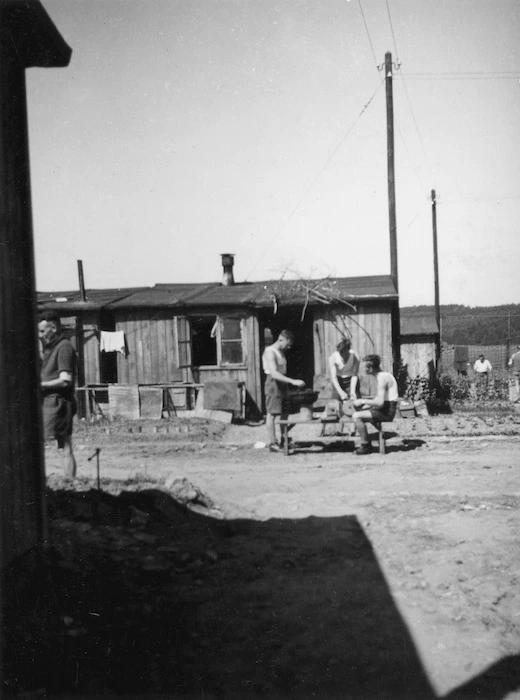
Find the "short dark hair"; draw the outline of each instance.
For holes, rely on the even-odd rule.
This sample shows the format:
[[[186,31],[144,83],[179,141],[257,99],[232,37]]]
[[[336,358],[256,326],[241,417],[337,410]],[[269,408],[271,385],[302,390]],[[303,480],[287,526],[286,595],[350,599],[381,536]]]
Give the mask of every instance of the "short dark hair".
[[[284,337],[288,340],[292,342],[294,341],[294,333],[290,330],[286,329],[282,329],[284,330],[281,330],[278,336],[279,337],[283,336]]]
[[[54,323],[59,331],[61,328],[61,320],[59,315],[56,311],[49,310],[43,311],[39,314],[39,322],[45,321],[46,322]]]
[[[379,355],[375,354],[369,354],[371,355],[366,355],[363,359],[363,361],[370,365],[372,369],[379,370],[381,369],[381,358]]]
[[[349,338],[344,338],[337,344],[336,349],[344,360],[346,360],[351,348],[351,342]]]

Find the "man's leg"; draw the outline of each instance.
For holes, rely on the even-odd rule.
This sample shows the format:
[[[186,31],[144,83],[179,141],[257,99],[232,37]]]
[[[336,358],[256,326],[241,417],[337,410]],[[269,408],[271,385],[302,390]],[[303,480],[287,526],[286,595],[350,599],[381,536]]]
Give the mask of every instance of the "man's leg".
[[[72,447],[72,436],[68,435],[61,438],[60,442],[58,446],[59,451],[62,456],[64,476],[75,479],[77,471],[77,466]]]
[[[371,448],[371,444],[368,436],[367,423],[373,424],[373,418],[371,413],[369,410],[355,411],[352,417],[358,433],[360,437],[360,443],[359,454],[363,454],[365,452],[369,452]]]
[[[276,415],[268,412],[266,415],[266,425],[268,444],[271,445],[277,444],[276,435],[275,423]]]

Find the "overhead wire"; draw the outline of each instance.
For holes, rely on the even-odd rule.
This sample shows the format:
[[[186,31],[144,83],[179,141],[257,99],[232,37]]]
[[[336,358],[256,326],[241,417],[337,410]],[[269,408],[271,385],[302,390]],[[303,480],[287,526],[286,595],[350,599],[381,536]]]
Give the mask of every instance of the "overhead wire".
[[[371,103],[385,81],[380,76],[380,82],[378,87],[368,101],[363,107],[359,114],[328,158],[323,166],[304,191],[297,203],[288,216],[284,221],[263,252],[249,272],[245,279],[247,281],[267,252],[280,235],[308,195],[314,185],[342,146],[354,127]],[[366,33],[378,75],[380,75],[377,58],[372,41],[363,9],[361,0],[357,0],[365,28]]]
[[[376,96],[384,82],[380,82],[376,90],[364,105],[359,113],[339,142],[330,154],[324,164],[302,193],[296,204],[281,225],[253,266],[250,270],[245,279],[246,282],[273,244],[279,237],[297,211],[332,160],[341,148],[356,125],[368,108]]]
[[[520,70],[518,71],[484,71],[462,72],[445,72],[433,73],[423,72],[407,73],[407,79],[420,80],[516,80],[520,79]]]
[[[399,65],[399,58],[396,40],[392,21],[389,4],[388,0],[386,0],[386,5],[389,22],[395,51],[397,64]]]
[[[427,167],[430,173],[431,180],[434,180],[433,173],[420,130],[418,124],[412,104],[399,58],[396,39],[390,10],[389,0],[385,0],[390,27],[396,54],[397,66],[400,69],[402,82],[406,98],[409,106],[410,112],[418,139],[425,161]],[[422,183],[422,178],[419,177]]]
[[[377,58],[372,41],[368,27],[365,15],[363,9],[361,0],[358,0],[358,4],[364,24],[367,36],[372,53],[374,60],[375,65],[379,74],[379,66]]]

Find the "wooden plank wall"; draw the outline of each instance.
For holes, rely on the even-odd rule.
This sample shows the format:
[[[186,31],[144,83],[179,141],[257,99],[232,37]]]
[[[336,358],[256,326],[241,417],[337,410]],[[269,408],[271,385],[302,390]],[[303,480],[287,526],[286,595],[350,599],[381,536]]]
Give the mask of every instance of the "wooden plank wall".
[[[33,406],[28,410],[22,394],[30,383],[32,390],[35,383],[32,368],[25,367],[26,379],[18,375],[18,400],[12,400],[11,413],[15,421],[3,421],[3,426],[9,438],[3,437],[2,462],[0,469],[0,482],[2,495],[0,499],[1,508],[0,571],[11,563],[18,557],[31,549],[41,542],[44,525],[44,496],[42,492],[44,487],[44,478],[39,460],[43,460],[38,442],[38,420]]]
[[[358,304],[356,313],[347,314],[341,309],[318,308],[314,312],[314,346],[316,374],[322,374],[327,372],[327,361],[329,356],[335,349],[338,342],[344,337],[350,337],[353,349],[362,357],[367,354],[377,353],[382,357],[382,368],[388,371],[392,371],[391,313],[390,303],[376,302],[369,304]]]
[[[256,314],[246,318],[245,323],[245,331],[246,337],[244,361],[247,367],[246,388],[252,405],[248,408],[261,414],[262,410],[261,361],[260,350],[260,337],[259,322]]]
[[[206,382],[222,381],[241,382],[245,382],[247,388],[247,369],[243,367],[239,368],[198,368],[198,383],[203,384]]]
[[[95,384],[100,383],[100,362],[99,333],[100,329],[99,318],[97,314],[90,314],[84,316],[81,320],[81,330],[83,341],[83,368],[85,384]]]
[[[118,353],[118,378],[120,384],[136,384],[165,383],[177,381],[183,381],[183,373],[178,368],[178,363],[175,328],[175,317],[171,311],[165,310],[136,310],[132,311],[117,312],[115,323],[117,331],[124,331],[129,355],[125,357]]]
[[[343,308],[317,308],[314,312],[314,337],[315,371],[317,375],[328,373],[328,357],[335,350],[338,343],[343,337],[350,337],[353,349],[359,354],[360,358],[368,354],[377,354],[381,356],[381,365],[384,370],[391,372],[393,368],[391,322],[391,306],[389,302],[366,303],[356,305],[357,311],[346,314]],[[362,394],[372,394],[376,384],[362,373]]]
[[[429,378],[432,368],[435,363],[435,354],[436,350],[435,343],[429,339],[418,337],[412,337],[401,342],[401,357],[403,365],[407,366],[408,376],[414,378],[419,376]]]
[[[43,466],[43,451],[39,438],[39,363],[37,359],[37,321],[35,311],[34,266],[29,167],[29,151],[27,139],[27,112],[23,56],[18,55],[18,44],[22,35],[34,38],[34,33],[29,31],[29,15],[38,14],[27,6],[22,12],[19,31],[9,19],[6,3],[2,3],[2,31],[0,39],[0,148],[1,158],[0,181],[1,216],[0,239],[0,481],[0,565],[2,569],[42,541],[46,520],[43,509],[45,485]],[[7,581],[1,581],[2,593],[8,590]],[[0,688],[5,689],[0,678]]]
[[[76,349],[78,362],[77,385],[100,383],[100,365],[99,332],[100,328],[99,319],[99,314],[96,312],[91,312],[84,314],[79,314],[76,316],[61,316],[61,321],[66,330],[66,335],[72,343]]]
[[[138,384],[180,382],[186,380],[185,370],[179,368],[180,360],[178,356],[177,325],[173,310],[135,310],[133,311],[117,312],[115,322],[116,330],[124,332],[129,353],[127,357],[118,355],[118,382],[124,384]],[[233,368],[228,367],[204,369],[196,371],[196,382],[222,380],[245,382],[248,394],[253,403],[260,411],[262,403],[259,348],[260,347],[258,318],[254,313],[244,319],[244,362],[241,367]],[[216,314],[223,311],[218,309],[204,310],[209,314]]]

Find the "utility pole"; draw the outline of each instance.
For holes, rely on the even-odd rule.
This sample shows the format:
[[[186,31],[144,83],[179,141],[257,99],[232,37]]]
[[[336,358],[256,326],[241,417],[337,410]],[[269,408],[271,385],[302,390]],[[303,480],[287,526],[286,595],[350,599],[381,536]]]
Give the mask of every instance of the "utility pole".
[[[436,367],[438,364],[440,359],[441,349],[441,326],[440,307],[439,284],[438,250],[437,233],[436,200],[436,194],[435,190],[431,190],[432,212],[433,249],[434,265],[434,298],[435,318],[438,329],[438,334],[436,342]]]
[[[399,293],[398,275],[397,238],[396,213],[395,178],[395,160],[393,110],[393,66],[391,52],[385,53],[385,76],[386,98],[387,130],[387,169],[388,191],[389,219],[390,247],[390,259],[391,273],[395,287]]]
[[[393,71],[392,54],[388,51],[385,55],[385,62],[384,66],[385,74],[386,102],[387,130],[387,169],[390,243],[390,260],[391,276],[397,293],[399,296],[398,267],[397,242],[396,209],[395,180],[395,160],[393,110]],[[401,362],[400,341],[400,312],[399,297],[395,303],[392,326],[393,368],[395,375],[399,370]]]
[[[508,362],[510,358],[511,344],[512,339],[511,334],[511,313],[509,310],[508,315],[508,321],[507,325],[508,329],[507,334],[506,358],[506,368]]]

